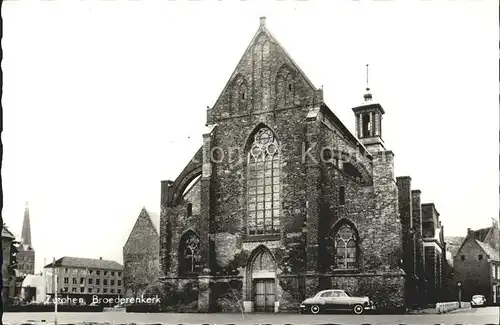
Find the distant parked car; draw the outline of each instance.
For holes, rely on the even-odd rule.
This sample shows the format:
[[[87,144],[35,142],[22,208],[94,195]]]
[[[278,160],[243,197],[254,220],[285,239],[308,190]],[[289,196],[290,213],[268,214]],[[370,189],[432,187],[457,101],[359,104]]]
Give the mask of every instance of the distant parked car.
[[[366,310],[374,310],[375,307],[372,301],[367,297],[355,297],[344,290],[335,289],[331,290],[324,290],[317,293],[314,297],[304,300],[300,305],[300,313],[308,313],[317,314],[328,311],[340,310],[347,311],[351,311],[358,315],[363,313]]]
[[[486,299],[484,295],[474,295],[471,300],[471,307],[473,308],[480,307],[484,307],[486,304]]]

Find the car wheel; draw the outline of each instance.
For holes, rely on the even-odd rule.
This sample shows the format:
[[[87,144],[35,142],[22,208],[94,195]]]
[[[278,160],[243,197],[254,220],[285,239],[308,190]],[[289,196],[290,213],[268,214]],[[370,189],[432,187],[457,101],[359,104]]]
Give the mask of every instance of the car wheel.
[[[364,311],[364,309],[362,305],[358,304],[354,306],[353,310],[356,315],[361,315]]]
[[[320,306],[318,305],[312,305],[310,308],[311,313],[314,314],[319,314],[321,310]]]

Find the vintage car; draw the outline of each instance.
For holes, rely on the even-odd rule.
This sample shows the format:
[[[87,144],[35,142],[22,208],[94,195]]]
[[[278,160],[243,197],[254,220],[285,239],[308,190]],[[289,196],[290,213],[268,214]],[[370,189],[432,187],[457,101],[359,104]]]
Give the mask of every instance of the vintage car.
[[[471,306],[472,308],[479,307],[484,307],[486,304],[486,297],[485,299],[484,295],[473,295],[471,301]]]
[[[300,313],[307,313],[317,314],[329,311],[351,311],[358,315],[363,313],[366,310],[374,310],[375,307],[372,301],[367,297],[354,297],[344,290],[334,289],[329,290],[324,290],[317,293],[314,297],[304,300],[300,305]]]

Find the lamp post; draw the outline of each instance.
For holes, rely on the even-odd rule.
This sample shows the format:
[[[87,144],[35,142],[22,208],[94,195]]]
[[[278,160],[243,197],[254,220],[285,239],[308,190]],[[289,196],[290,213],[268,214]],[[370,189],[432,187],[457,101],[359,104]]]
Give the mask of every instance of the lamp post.
[[[462,284],[459,280],[457,283],[458,295],[459,308],[461,308],[461,292]]]

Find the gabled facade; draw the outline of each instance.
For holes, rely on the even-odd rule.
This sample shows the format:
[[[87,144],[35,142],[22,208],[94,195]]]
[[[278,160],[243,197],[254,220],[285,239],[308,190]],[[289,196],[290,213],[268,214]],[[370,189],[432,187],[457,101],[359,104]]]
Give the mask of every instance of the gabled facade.
[[[158,279],[160,267],[159,266],[159,238],[157,221],[158,217],[154,212],[148,212],[144,207],[140,213],[132,230],[123,248],[124,274],[123,278],[124,282],[125,296],[134,298],[140,296],[149,285],[153,283]]]
[[[496,304],[500,303],[500,259],[498,247],[499,236],[498,223],[493,221],[492,227],[476,230],[472,230],[469,228],[465,239],[454,257],[454,282],[462,282],[462,296],[465,301],[470,300],[472,295],[481,294],[485,296],[490,304]],[[496,249],[493,245],[496,245]]]
[[[169,295],[164,300],[166,310],[182,309],[202,312],[213,311],[266,311],[297,310],[301,301],[322,289],[336,288],[345,289],[355,295],[369,295],[379,308],[400,308],[406,305],[406,283],[408,276],[402,268],[404,238],[408,238],[413,225],[407,224],[404,233],[400,215],[398,189],[394,174],[394,153],[386,149],[382,136],[382,105],[374,102],[368,88],[363,103],[352,109],[356,119],[355,134],[351,133],[323,101],[322,90],[316,88],[269,31],[261,17],[260,26],[214,106],[207,110],[207,127],[201,147],[175,181],[161,181],[160,247],[161,279]],[[416,244],[410,243],[405,249],[415,251],[409,255],[416,259]],[[193,181],[197,182],[191,196],[186,196],[186,190]],[[408,223],[413,217],[412,205],[407,205],[408,212],[405,217]],[[409,187],[405,194],[406,200],[412,200]],[[424,268],[422,243],[421,263]]]

